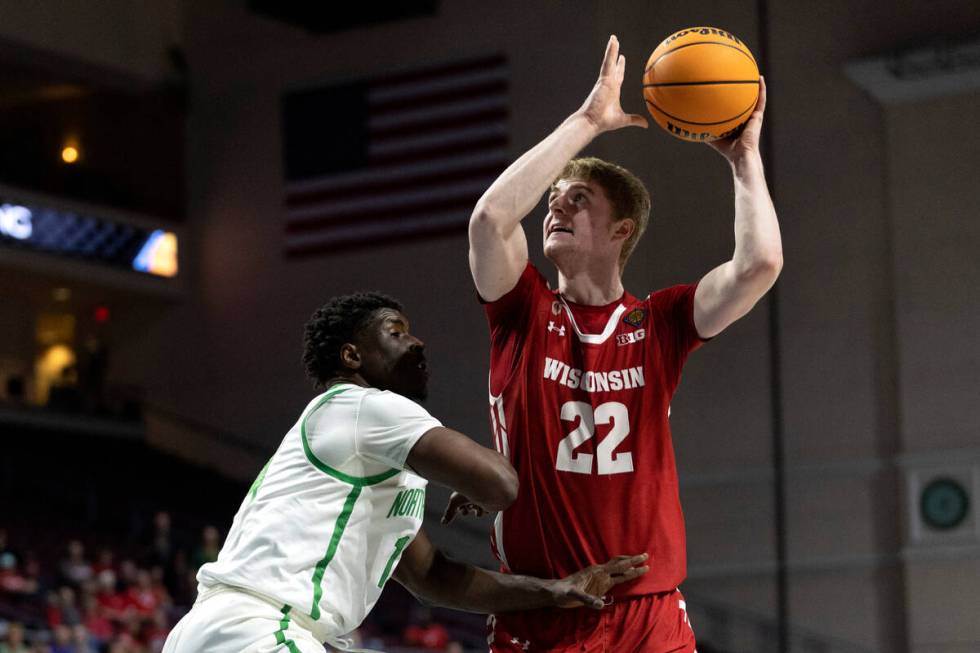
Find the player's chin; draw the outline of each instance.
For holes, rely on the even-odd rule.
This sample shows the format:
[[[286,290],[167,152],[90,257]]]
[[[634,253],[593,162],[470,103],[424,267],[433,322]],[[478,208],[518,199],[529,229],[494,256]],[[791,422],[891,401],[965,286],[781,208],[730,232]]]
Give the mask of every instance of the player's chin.
[[[398,393],[420,403],[426,401],[428,397],[427,378],[422,378],[405,383]]]
[[[564,259],[574,254],[575,250],[573,243],[561,242],[557,239],[551,238],[545,240],[543,248],[543,253],[548,260],[557,265]]]

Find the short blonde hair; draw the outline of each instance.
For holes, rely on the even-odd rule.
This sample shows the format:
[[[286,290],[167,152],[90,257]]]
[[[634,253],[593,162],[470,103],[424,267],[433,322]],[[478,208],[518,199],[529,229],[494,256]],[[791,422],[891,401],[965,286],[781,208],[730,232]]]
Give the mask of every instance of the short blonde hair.
[[[603,190],[611,203],[613,211],[612,220],[632,219],[636,225],[634,231],[624,243],[619,262],[622,269],[648,226],[651,207],[650,195],[641,181],[632,173],[621,166],[593,157],[583,157],[571,160],[564,168],[555,182],[564,179],[575,179],[598,184]]]

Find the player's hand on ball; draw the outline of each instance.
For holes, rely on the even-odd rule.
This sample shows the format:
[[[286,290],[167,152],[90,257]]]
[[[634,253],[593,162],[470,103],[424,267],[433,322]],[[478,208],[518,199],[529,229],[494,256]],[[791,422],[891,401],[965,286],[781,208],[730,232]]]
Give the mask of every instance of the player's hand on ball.
[[[760,76],[759,83],[759,96],[751,116],[739,133],[730,137],[706,143],[725,157],[728,161],[733,162],[747,153],[759,153],[759,145],[766,101],[766,86],[764,77]]]
[[[590,566],[555,582],[553,589],[556,595],[556,603],[559,607],[568,608],[584,606],[600,610],[604,605],[603,597],[615,585],[636,579],[649,571],[649,567],[644,564],[649,555],[645,553],[640,555],[630,556],[624,555],[618,556],[603,564]]]
[[[446,509],[441,519],[441,524],[448,524],[452,522],[457,515],[482,517],[486,514],[485,510],[473,502],[466,496],[458,492],[453,492],[451,496]]]
[[[611,36],[607,45],[598,80],[580,111],[600,133],[630,126],[647,128],[648,122],[642,115],[625,113],[621,108],[620,94],[625,72],[625,57],[619,54],[619,42],[615,36]]]

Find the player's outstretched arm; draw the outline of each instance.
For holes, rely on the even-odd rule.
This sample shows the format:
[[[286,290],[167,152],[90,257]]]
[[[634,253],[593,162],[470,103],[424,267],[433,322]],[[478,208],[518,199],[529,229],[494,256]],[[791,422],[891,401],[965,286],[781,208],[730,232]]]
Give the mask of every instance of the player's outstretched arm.
[[[760,79],[760,95],[755,109],[741,134],[708,144],[726,158],[732,169],[735,188],[735,247],[732,259],[711,271],[701,281],[695,294],[694,323],[700,336],[707,338],[715,336],[736,320],[745,315],[774,284],[782,268],[783,263],[780,230],[775,210],[766,183],[759,145],[766,100],[766,88],[764,79]]]
[[[535,206],[568,161],[600,133],[630,126],[647,127],[647,120],[640,115],[624,113],[620,103],[620,90],[625,72],[625,57],[619,54],[619,41],[612,35],[607,45],[598,79],[590,94],[581,107],[564,121],[558,128],[507,168],[478,201],[469,224],[469,258],[472,275],[479,294],[486,301],[495,301],[515,286],[528,260],[527,239],[519,223]]]
[[[462,433],[443,427],[436,427],[426,432],[415,444],[409,454],[406,462],[410,468],[423,477],[463,493],[475,504],[486,511],[504,510],[516,499],[518,490],[518,478],[516,472],[507,459],[494,450],[481,446]]]
[[[460,610],[483,613],[551,607],[574,607],[585,606],[597,609],[603,608],[603,596],[615,585],[635,579],[647,572],[646,554],[635,556],[619,556],[602,565],[594,565],[562,579],[551,580],[525,576],[497,573],[451,560],[434,548],[424,531],[420,530],[414,541],[405,551],[393,577],[415,595],[429,603]]]

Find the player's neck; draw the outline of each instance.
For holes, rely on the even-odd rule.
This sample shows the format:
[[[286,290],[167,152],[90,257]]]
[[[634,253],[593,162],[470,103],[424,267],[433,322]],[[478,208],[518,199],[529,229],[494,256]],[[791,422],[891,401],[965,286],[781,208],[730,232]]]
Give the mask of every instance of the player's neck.
[[[624,293],[620,271],[618,265],[596,265],[576,267],[566,266],[558,268],[559,282],[559,291],[565,299],[578,304],[593,306],[602,306],[613,302],[621,298]]]
[[[365,387],[372,387],[361,375],[356,373],[348,376],[344,375],[336,375],[323,384],[325,391],[329,391],[334,386],[344,384],[350,384]]]

